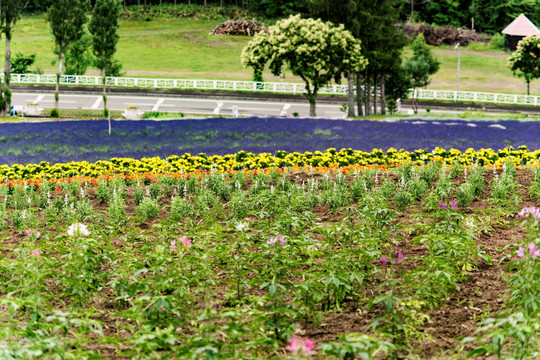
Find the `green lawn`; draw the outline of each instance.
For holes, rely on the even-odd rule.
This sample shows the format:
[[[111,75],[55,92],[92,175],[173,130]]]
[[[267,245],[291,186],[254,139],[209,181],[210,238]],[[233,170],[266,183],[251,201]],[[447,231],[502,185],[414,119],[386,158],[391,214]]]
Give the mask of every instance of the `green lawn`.
[[[225,37],[213,36],[209,34],[218,21],[187,19],[162,19],[149,22],[129,20],[121,21],[117,58],[122,63],[125,76],[176,78],[226,79],[251,80],[251,71],[243,68],[240,62],[241,51],[248,41],[249,37]],[[524,93],[526,88],[522,79],[514,77],[506,67],[508,54],[500,51],[481,51],[481,46],[475,46],[475,50],[461,49],[461,67],[460,90],[519,93]],[[13,41],[13,52],[21,52],[25,54],[35,53],[37,57],[33,70],[39,69],[46,73],[54,73],[55,67],[53,63],[56,57],[53,52],[53,38],[43,15],[22,18],[16,26]],[[452,48],[443,48],[433,50],[441,63],[441,69],[433,78],[430,88],[452,90],[456,88],[457,61],[457,51]],[[540,79],[531,84],[531,93],[540,95]],[[265,81],[280,81],[280,77],[274,77],[267,71],[264,75]],[[285,81],[294,82],[301,81],[290,74],[286,74]],[[87,74],[97,74],[97,70],[91,68]],[[3,49],[3,40],[0,44]]]

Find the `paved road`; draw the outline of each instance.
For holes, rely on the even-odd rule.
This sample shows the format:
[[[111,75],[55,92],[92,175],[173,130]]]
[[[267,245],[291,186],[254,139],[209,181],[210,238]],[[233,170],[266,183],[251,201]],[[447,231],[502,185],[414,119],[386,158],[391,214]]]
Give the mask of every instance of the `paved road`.
[[[146,112],[153,111],[177,113],[211,115],[215,113],[217,106],[221,103],[219,114],[224,115],[233,115],[233,107],[237,107],[239,116],[279,116],[283,110],[285,105],[289,106],[286,112],[289,117],[296,111],[301,117],[309,115],[309,105],[307,100],[301,101],[279,100],[273,99],[269,101],[254,99],[255,100],[224,98],[194,98],[152,95],[148,96],[124,95],[111,94],[108,98],[108,109],[113,110],[119,110],[124,111],[129,105],[138,106],[140,110]],[[102,96],[97,94],[72,94],[60,93],[59,108],[70,109],[101,110],[103,106]],[[54,95],[50,93],[14,92],[12,98],[12,103],[17,107],[21,108],[28,103],[39,103],[40,107],[48,109],[54,107]],[[318,103],[317,108],[318,116],[326,118],[344,118],[345,113],[340,111],[341,103]]]

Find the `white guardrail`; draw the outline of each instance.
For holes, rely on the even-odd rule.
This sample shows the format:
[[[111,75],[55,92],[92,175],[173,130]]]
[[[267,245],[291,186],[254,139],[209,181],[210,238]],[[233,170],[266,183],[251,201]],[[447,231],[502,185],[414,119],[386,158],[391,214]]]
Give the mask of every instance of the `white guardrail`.
[[[217,80],[164,79],[119,77],[106,77],[106,85],[113,87],[138,88],[172,89],[199,90],[245,91],[249,92],[303,94],[305,90],[305,85],[300,83],[264,82]],[[411,92],[410,97],[422,100],[435,100],[503,104],[540,106],[540,96],[517,95],[481,92],[434,90],[417,89]],[[28,84],[51,85],[56,84],[56,75],[50,74],[12,74],[10,84]],[[59,82],[63,85],[86,86],[102,86],[102,76],[62,75]],[[319,94],[330,95],[346,95],[349,88],[345,85],[329,85],[319,89]]]

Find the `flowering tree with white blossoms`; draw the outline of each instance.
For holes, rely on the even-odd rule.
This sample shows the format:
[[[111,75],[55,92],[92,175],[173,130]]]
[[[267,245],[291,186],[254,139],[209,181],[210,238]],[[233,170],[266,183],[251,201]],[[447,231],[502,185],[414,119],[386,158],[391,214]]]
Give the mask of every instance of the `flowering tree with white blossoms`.
[[[294,75],[299,76],[305,82],[307,95],[310,105],[310,116],[316,116],[316,100],[319,89],[334,79],[338,82],[343,74],[349,71],[362,71],[367,64],[367,60],[361,55],[360,41],[354,38],[352,34],[341,25],[337,27],[330,23],[312,19],[302,19],[299,14],[280,21],[276,25],[269,28],[268,33],[262,32],[256,35],[252,41],[245,47],[242,53],[242,62],[244,66],[252,68],[255,73],[261,73],[268,62],[271,72],[277,76],[282,73],[285,63]]]
[[[524,78],[527,85],[527,95],[530,95],[530,83],[532,80],[540,78],[540,36],[529,36],[522,39],[518,44],[517,49],[510,57],[508,61],[508,67],[512,70],[513,74]]]

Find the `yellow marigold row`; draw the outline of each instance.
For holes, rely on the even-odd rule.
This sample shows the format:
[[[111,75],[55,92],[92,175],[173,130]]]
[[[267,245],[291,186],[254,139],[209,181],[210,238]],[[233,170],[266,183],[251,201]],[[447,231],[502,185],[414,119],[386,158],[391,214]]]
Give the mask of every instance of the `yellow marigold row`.
[[[529,165],[536,164],[540,158],[540,150],[529,151],[526,146],[521,146],[517,149],[510,147],[496,151],[489,149],[474,150],[470,148],[463,152],[455,149],[446,150],[438,147],[431,151],[421,149],[413,151],[398,150],[391,148],[385,152],[379,148],[368,152],[344,148],[338,151],[334,148],[321,151],[299,153],[295,152],[278,151],[274,154],[266,153],[255,154],[250,152],[240,151],[235,154],[222,155],[192,154],[174,155],[164,159],[156,157],[138,159],[126,158],[113,158],[107,162],[102,160],[92,163],[86,161],[54,164],[43,161],[38,164],[27,164],[0,165],[0,181],[7,179],[49,179],[79,176],[95,177],[114,174],[173,173],[183,172],[188,173],[214,169],[222,171],[245,169],[252,170],[279,167],[314,167],[381,166],[390,167],[405,164],[421,165],[433,161],[445,162],[449,164],[458,163],[464,165],[499,165],[507,161],[512,161],[517,165]]]

